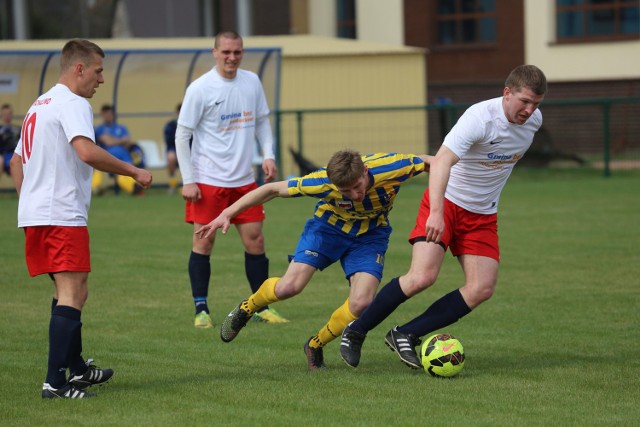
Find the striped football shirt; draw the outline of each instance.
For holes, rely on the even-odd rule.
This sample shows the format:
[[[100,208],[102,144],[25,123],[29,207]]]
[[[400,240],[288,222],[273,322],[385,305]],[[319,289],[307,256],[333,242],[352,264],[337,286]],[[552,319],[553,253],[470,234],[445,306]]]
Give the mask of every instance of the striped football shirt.
[[[389,226],[388,216],[401,185],[406,180],[424,171],[425,165],[420,157],[410,154],[386,153],[379,153],[362,156],[363,162],[368,168],[368,172],[371,184],[362,202],[356,202],[342,195],[329,179],[325,168],[320,169],[305,176],[293,178],[288,181],[288,190],[291,197],[309,196],[321,199],[316,205],[314,214],[316,219],[333,226],[350,235],[360,235],[376,227]]]

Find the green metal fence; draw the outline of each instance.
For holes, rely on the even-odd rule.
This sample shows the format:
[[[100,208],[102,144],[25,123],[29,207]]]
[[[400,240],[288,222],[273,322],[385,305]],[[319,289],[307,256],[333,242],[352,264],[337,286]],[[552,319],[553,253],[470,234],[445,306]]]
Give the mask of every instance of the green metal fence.
[[[422,153],[435,153],[447,133],[470,104],[328,109],[285,110],[276,112],[276,139],[279,143],[279,160],[283,174],[299,174],[298,165],[289,153],[292,148],[314,163],[324,164],[335,150],[348,147],[364,152],[391,151]],[[624,168],[640,169],[640,97],[620,98],[568,99],[549,99],[544,101],[540,108],[543,114],[544,123],[529,151],[520,163],[533,167],[586,167],[602,169],[604,176],[610,176],[613,170]]]

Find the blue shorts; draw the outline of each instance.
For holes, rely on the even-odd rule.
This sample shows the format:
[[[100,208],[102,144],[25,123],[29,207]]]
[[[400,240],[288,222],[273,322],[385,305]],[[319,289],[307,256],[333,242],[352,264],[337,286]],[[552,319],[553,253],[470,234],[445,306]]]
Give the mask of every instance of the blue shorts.
[[[307,221],[293,257],[293,261],[308,264],[322,271],[339,259],[347,280],[354,274],[360,272],[366,272],[381,280],[384,266],[384,259],[388,246],[390,233],[393,229],[389,226],[375,228],[359,236],[354,236],[344,233],[332,226],[314,218]]]

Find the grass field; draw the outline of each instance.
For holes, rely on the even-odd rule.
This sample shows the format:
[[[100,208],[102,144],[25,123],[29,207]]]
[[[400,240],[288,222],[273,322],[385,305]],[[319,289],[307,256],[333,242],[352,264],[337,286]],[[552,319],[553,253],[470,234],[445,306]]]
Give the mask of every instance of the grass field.
[[[446,331],[460,338],[468,356],[464,372],[451,380],[435,379],[406,367],[383,344],[384,333],[395,324],[403,323],[424,310],[434,299],[461,285],[462,275],[457,262],[448,255],[438,283],[402,306],[366,338],[360,367],[351,370],[340,359],[337,341],[325,347],[326,372],[308,372],[302,346],[346,297],[347,287],[338,264],[316,275],[303,294],[275,306],[291,323],[280,325],[250,324],[232,344],[219,340],[219,330],[195,330],[187,268],[191,228],[182,222],[183,200],[157,189],[140,198],[107,196],[94,198],[90,214],[93,271],[90,276],[90,296],[83,312],[84,356],[116,371],[113,382],[98,389],[98,398],[84,401],[41,401],[40,389],[46,371],[49,310],[52,288],[47,277],[29,278],[23,259],[23,233],[14,227],[18,199],[11,193],[0,194],[0,292],[0,380],[0,426],[51,425],[158,425],[371,426],[452,425],[497,426],[538,425],[639,425],[640,415],[640,173],[622,171],[606,179],[599,172],[517,170],[502,195],[499,220],[502,256],[499,284],[493,298]],[[243,269],[243,253],[235,230],[217,239],[209,304],[216,324],[249,292]],[[314,204],[311,199],[275,200],[268,204],[265,231],[272,275],[280,275]],[[406,271],[411,256],[406,237],[412,227],[425,180],[421,178],[403,188],[391,217],[395,230],[386,260],[385,281]]]

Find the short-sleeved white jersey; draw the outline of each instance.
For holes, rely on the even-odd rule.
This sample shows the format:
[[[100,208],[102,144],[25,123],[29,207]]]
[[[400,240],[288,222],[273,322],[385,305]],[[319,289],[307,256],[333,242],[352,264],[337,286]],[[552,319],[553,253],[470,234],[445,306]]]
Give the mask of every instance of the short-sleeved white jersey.
[[[537,109],[524,124],[520,125],[508,122],[502,106],[502,96],[475,104],[466,110],[445,138],[443,144],[457,155],[460,159],[452,168],[445,194],[446,198],[461,207],[472,212],[482,214],[496,213],[501,192],[517,161],[522,158],[532,142],[534,135],[542,124],[542,113]]]
[[[21,156],[24,176],[19,198],[18,227],[49,225],[70,226],[86,226],[91,196],[92,167],[80,160],[70,142],[75,136],[84,136],[95,142],[92,107],[86,99],[74,94],[66,85],[58,84],[34,101],[26,115],[23,124],[22,136],[14,152]]]
[[[187,89],[178,118],[178,124],[193,130],[193,137],[191,151],[191,163],[194,182],[223,187],[239,187],[255,182],[253,167],[254,148],[257,137],[260,142],[265,158],[273,158],[273,138],[269,121],[269,109],[261,83],[256,73],[238,68],[235,79],[224,79],[214,68],[191,83]]]

